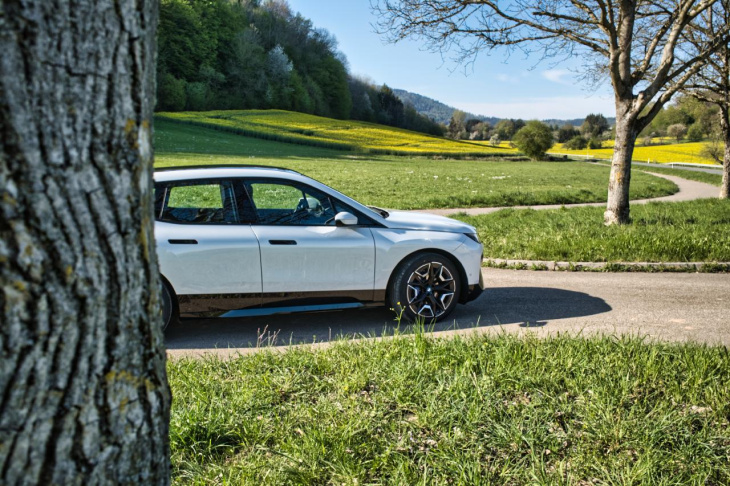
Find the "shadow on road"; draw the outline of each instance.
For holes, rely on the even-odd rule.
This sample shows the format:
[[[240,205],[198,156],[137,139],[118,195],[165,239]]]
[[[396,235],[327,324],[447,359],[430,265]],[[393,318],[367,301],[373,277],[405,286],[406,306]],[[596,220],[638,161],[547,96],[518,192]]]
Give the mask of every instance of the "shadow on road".
[[[355,310],[315,313],[284,314],[266,317],[203,319],[186,319],[166,332],[166,344],[168,349],[184,349],[243,348],[263,346],[324,342],[343,337],[374,337],[392,334],[398,325],[394,312],[384,307]],[[549,327],[551,320],[594,315],[610,311],[611,307],[603,300],[584,293],[550,288],[528,287],[509,287],[505,288],[490,288],[477,300],[465,306],[459,306],[446,321],[433,325],[429,330],[435,333],[449,330],[474,328],[501,325],[518,325],[522,327]],[[412,327],[400,325],[400,332],[411,332]]]

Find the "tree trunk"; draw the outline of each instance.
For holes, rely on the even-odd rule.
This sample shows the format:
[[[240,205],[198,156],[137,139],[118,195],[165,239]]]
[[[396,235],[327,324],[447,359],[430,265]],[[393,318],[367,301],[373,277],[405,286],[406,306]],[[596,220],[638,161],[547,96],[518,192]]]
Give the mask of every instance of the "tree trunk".
[[[616,104],[616,131],[609,183],[607,208],[604,214],[604,221],[605,225],[622,224],[628,224],[630,220],[630,214],[629,193],[631,173],[631,162],[636,139],[639,131],[636,126],[636,116],[631,114],[631,101],[619,100]]]
[[[721,119],[720,123],[723,136],[724,146],[723,169],[723,173],[719,198],[722,199],[728,199],[730,196],[730,120],[728,116],[729,115],[730,107],[726,104],[720,106],[720,113]]]
[[[153,235],[151,119],[153,106],[157,5],[155,0],[61,0],[49,1],[0,0],[0,309],[0,484],[167,484],[169,480],[168,430],[170,395],[167,383],[159,298],[159,280]]]

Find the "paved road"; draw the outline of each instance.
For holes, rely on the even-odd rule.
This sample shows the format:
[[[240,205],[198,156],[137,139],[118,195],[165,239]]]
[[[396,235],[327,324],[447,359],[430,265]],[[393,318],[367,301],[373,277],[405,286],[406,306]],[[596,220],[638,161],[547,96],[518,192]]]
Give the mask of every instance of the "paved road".
[[[543,272],[483,269],[488,288],[478,300],[465,306],[459,306],[449,321],[435,326],[433,332],[439,335],[475,332],[532,332],[543,335],[559,332],[585,333],[637,334],[653,339],[676,341],[688,340],[730,346],[730,276],[720,274]],[[325,343],[340,335],[352,337],[379,336],[392,330],[394,324],[392,312],[384,308],[309,314],[297,314],[241,319],[213,319],[187,320],[167,332],[168,353],[172,356],[211,354],[228,355],[256,351],[257,342],[280,344]]]
[[[630,204],[645,204],[651,202],[673,202],[686,201],[705,198],[717,198],[719,195],[719,188],[715,186],[705,183],[663,174],[652,173],[652,175],[663,178],[675,183],[678,187],[679,191],[672,195],[650,199],[632,200]],[[458,213],[465,213],[471,215],[487,214],[498,211],[506,208],[500,207],[490,207],[486,208],[470,208],[415,210],[418,212],[423,212],[440,215],[450,215]],[[583,203],[559,205],[512,206],[513,209],[558,209],[564,207],[569,208],[583,206],[606,206],[605,202],[597,203]]]

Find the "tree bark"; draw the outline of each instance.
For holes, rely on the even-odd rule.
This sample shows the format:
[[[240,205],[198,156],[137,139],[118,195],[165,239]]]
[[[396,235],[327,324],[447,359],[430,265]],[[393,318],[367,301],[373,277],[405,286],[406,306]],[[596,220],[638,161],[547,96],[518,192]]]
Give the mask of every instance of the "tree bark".
[[[153,234],[151,118],[153,106],[157,5],[155,0],[0,0],[0,283],[0,484],[167,484],[169,480],[168,430],[170,397],[166,376],[159,293],[159,280]]]
[[[636,117],[631,111],[631,100],[619,100],[616,104],[616,133],[608,189],[608,196],[607,207],[604,213],[604,221],[605,225],[620,224],[626,224],[630,222],[630,207],[629,196],[631,173],[631,163],[636,140],[639,132],[636,126]]]
[[[719,199],[728,199],[730,196],[730,121],[729,117],[730,111],[730,104],[726,103],[724,104],[720,104],[720,115],[721,119],[720,123],[724,144],[723,172]]]

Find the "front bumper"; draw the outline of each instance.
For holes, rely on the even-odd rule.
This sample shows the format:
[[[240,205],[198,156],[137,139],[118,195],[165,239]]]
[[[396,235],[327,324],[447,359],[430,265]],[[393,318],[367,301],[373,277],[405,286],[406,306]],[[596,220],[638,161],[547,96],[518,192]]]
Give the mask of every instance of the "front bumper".
[[[469,285],[468,290],[466,297],[462,303],[470,302],[478,298],[482,293],[485,287],[483,278],[483,274],[480,270],[479,281],[477,285]]]

